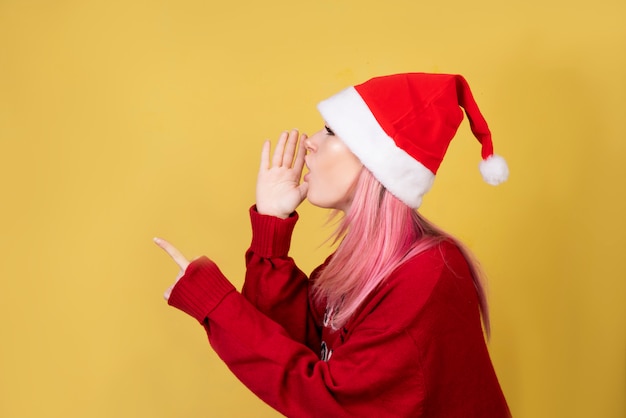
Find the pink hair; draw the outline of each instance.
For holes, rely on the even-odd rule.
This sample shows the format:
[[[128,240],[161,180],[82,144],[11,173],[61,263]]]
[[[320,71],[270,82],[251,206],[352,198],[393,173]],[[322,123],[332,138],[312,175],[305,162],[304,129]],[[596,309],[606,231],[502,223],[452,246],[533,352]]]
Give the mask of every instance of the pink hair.
[[[356,182],[351,208],[341,220],[333,236],[335,242],[343,238],[326,266],[320,273],[314,284],[314,296],[317,303],[326,303],[327,308],[333,312],[332,326],[338,329],[346,323],[369,294],[375,290],[391,272],[405,261],[445,240],[450,240],[456,244],[467,261],[476,289],[485,332],[489,337],[490,331],[488,310],[481,272],[477,263],[467,249],[457,240],[428,221],[416,211],[404,204],[384,188],[365,167]],[[334,212],[332,218],[339,212]]]

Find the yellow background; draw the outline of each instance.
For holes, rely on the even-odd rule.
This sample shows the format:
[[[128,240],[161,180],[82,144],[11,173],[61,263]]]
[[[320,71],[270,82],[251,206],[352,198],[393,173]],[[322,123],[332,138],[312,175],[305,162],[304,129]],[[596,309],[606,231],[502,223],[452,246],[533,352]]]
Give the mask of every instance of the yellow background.
[[[479,148],[464,122],[423,208],[424,214],[471,245],[488,272],[493,323],[492,358],[514,415],[527,418],[580,417],[623,418],[626,414],[626,279],[624,265],[626,150],[626,6],[622,0],[505,2],[493,0],[435,2],[350,0],[234,2],[178,0],[50,1],[0,0],[0,296],[0,417],[274,417],[278,415],[242,387],[213,353],[196,322],[166,305],[161,294],[177,274],[174,264],[150,242],[155,234],[172,240],[190,257],[207,253],[239,287],[242,281],[244,253],[250,238],[247,209],[253,202],[258,157],[262,141],[294,126],[311,133],[322,125],[314,104],[342,88],[377,75],[407,71],[459,72],[466,76],[494,134],[496,151],[509,159],[511,181],[495,189],[483,183],[478,172]],[[304,203],[293,246],[296,259],[307,272],[330,251],[320,244],[330,231],[322,226],[327,213]]]

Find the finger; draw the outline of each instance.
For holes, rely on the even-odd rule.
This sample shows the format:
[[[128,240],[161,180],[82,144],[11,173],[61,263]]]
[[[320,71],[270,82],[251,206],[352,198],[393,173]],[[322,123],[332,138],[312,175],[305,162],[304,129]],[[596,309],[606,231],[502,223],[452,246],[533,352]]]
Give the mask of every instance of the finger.
[[[300,192],[300,196],[303,201],[306,197],[307,197],[309,185],[307,182],[302,182],[298,187],[298,191]]]
[[[161,248],[174,260],[181,270],[185,270],[189,264],[189,262],[185,256],[176,248],[171,244],[165,240],[160,238],[154,238],[154,242]]]
[[[288,138],[288,132],[285,131],[281,133],[274,152],[272,162],[273,166],[279,167],[282,166],[283,155],[285,147],[285,144]]]
[[[271,145],[269,140],[266,140],[263,144],[262,150],[261,152],[260,171],[265,171],[269,169],[270,167],[270,149]]]
[[[291,167],[293,161],[296,148],[298,141],[299,132],[295,128],[289,133],[288,137],[283,155],[282,165],[287,167]]]
[[[306,147],[305,142],[307,138],[307,134],[302,134],[298,146],[297,154],[294,163],[294,167],[293,167],[296,171],[301,172],[304,166],[306,153]]]

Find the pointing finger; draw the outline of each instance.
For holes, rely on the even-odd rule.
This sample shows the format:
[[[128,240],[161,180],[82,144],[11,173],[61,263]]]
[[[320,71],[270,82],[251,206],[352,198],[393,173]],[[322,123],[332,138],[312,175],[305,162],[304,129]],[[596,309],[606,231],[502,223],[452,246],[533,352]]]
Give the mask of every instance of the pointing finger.
[[[161,248],[174,260],[181,270],[185,270],[189,264],[189,262],[185,256],[176,248],[171,244],[165,240],[160,238],[154,238],[155,244]]]

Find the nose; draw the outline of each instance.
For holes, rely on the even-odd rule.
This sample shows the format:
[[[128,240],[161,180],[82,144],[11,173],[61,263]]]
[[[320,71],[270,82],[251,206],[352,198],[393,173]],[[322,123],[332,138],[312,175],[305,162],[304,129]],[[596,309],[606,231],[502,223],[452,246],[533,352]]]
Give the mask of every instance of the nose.
[[[308,135],[304,141],[304,146],[308,153],[314,149],[314,145],[312,139],[315,135],[311,136],[313,137],[308,137]]]
[[[316,151],[320,140],[320,136],[323,135],[323,131],[319,131],[309,137],[308,136],[304,142],[305,148],[307,152]]]

